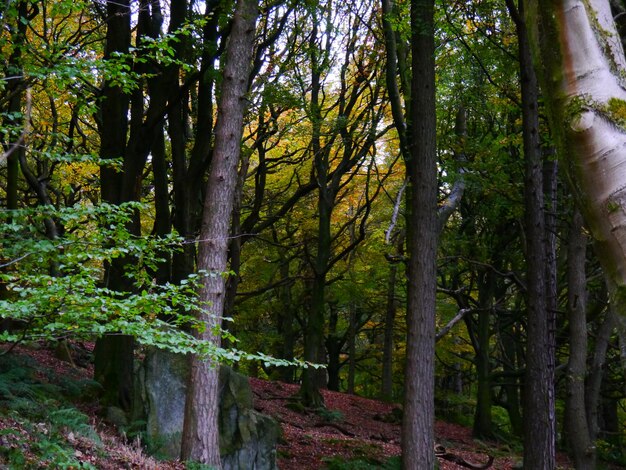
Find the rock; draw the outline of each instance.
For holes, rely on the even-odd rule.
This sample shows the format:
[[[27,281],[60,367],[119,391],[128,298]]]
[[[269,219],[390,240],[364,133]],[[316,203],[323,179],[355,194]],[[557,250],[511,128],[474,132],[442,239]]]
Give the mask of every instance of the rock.
[[[143,364],[143,374],[138,374],[139,383],[142,390],[143,406],[145,410],[146,434],[150,450],[158,455],[173,459],[180,458],[180,453],[186,391],[186,379],[190,365],[186,356],[155,349],[148,352]]]
[[[149,448],[159,456],[171,459],[179,459],[183,424],[186,389],[186,379],[189,370],[188,357],[158,350],[150,350],[137,372],[137,376],[133,421],[146,421],[146,432]],[[257,412],[253,408],[253,395],[247,378],[223,365],[220,369],[220,446],[223,470],[276,470],[276,444],[280,436],[280,425],[270,417]]]
[[[106,407],[105,414],[105,420],[119,428],[124,427],[128,425],[128,420],[125,412],[120,408],[114,406]]]
[[[275,447],[281,433],[280,425],[273,419],[254,410],[252,392],[247,378],[228,367],[222,366],[220,372],[220,445],[222,457],[222,463],[224,470],[271,470],[276,469],[276,452]]]

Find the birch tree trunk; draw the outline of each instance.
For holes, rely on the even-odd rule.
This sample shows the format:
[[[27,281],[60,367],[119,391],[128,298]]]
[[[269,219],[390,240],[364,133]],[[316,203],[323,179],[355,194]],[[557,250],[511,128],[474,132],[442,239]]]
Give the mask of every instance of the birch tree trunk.
[[[621,42],[612,17],[609,0],[569,0],[551,1],[529,0],[526,15],[536,67],[540,78],[555,140],[569,178],[607,276],[617,287],[615,301],[624,301],[626,292],[626,81],[626,62]]]
[[[208,272],[200,291],[200,299],[206,307],[198,315],[207,327],[200,334],[203,339],[213,342],[216,346],[220,345],[219,329],[221,325],[225,294],[225,279],[222,274],[226,271],[230,219],[234,202],[243,125],[243,117],[246,106],[245,96],[248,86],[248,78],[251,72],[253,48],[258,7],[256,0],[238,0],[236,7],[232,29],[227,47],[222,87],[218,108],[213,158],[208,180],[199,244],[198,269]],[[188,385],[181,453],[183,460],[191,460],[217,468],[221,468],[219,449],[218,410],[219,406],[218,380],[219,372],[217,363],[194,356],[191,360],[191,373]]]

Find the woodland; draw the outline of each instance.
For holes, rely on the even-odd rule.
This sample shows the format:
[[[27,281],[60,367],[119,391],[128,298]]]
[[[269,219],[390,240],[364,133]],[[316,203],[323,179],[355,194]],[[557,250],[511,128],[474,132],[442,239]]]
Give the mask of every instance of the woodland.
[[[619,0],[303,0],[8,0],[0,6],[0,234],[0,423],[15,423],[0,429],[0,463],[30,469],[8,443],[23,427],[18,418],[29,406],[15,400],[20,375],[10,358],[20,351],[48,348],[77,367],[82,353],[94,384],[85,401],[136,426],[137,437],[148,431],[138,412],[154,391],[181,382],[180,427],[174,457],[189,468],[247,468],[226,462],[222,413],[225,365],[250,378],[255,392],[272,401],[259,378],[289,392],[290,409],[298,414],[314,413],[343,434],[356,432],[342,426],[328,400],[332,392],[379,400],[398,421],[401,468],[421,470],[438,467],[435,418],[468,426],[475,441],[518,447],[525,470],[557,469],[557,451],[565,453],[576,470],[626,464],[626,42],[626,2]],[[49,447],[38,468],[50,466],[56,451]],[[65,468],[97,468],[70,457]],[[273,461],[255,468],[276,468]]]

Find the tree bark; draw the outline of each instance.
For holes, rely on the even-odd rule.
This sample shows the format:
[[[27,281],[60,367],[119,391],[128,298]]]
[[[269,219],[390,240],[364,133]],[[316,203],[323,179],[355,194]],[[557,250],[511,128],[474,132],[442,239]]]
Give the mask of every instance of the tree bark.
[[[473,436],[480,438],[493,438],[492,403],[492,382],[491,378],[490,329],[492,307],[494,300],[494,275],[492,270],[483,269],[479,276],[477,284],[479,292],[479,309],[477,313],[476,336],[476,356],[475,360],[477,388],[476,405],[473,427]]]
[[[528,0],[527,16],[537,68],[542,83],[552,130],[561,156],[579,206],[595,243],[597,252],[606,274],[616,286],[616,295],[624,298],[626,289],[626,189],[623,184],[626,177],[626,131],[623,124],[626,107],[626,90],[625,81],[626,61],[620,39],[617,33],[608,0],[572,0],[553,2]]]
[[[594,351],[590,364],[587,380],[585,386],[585,407],[587,414],[587,420],[590,433],[590,438],[592,442],[598,437],[600,426],[600,418],[599,414],[601,399],[601,392],[607,352],[612,333],[617,324],[618,319],[613,307],[609,306],[604,319],[596,331]]]
[[[432,469],[435,463],[434,450],[434,397],[436,286],[436,261],[438,237],[435,84],[434,0],[411,0],[412,63],[411,106],[409,134],[411,139],[410,158],[406,165],[409,179],[407,203],[408,253],[407,335],[407,355],[405,373],[404,408],[402,427],[402,464],[404,469]]]
[[[304,359],[312,363],[326,364],[324,345],[325,301],[326,278],[331,252],[331,218],[334,205],[335,194],[329,186],[329,159],[328,150],[321,147],[321,133],[322,117],[320,101],[321,83],[321,72],[320,55],[324,53],[319,50],[318,37],[317,15],[313,16],[313,30],[310,38],[311,84],[310,112],[312,124],[311,148],[315,175],[318,185],[317,213],[318,219],[316,253],[312,263],[313,275],[311,293],[311,304],[309,309],[304,341]],[[302,401],[305,405],[314,408],[321,407],[325,404],[320,389],[325,386],[325,369],[308,368],[303,371],[302,378],[302,385],[299,393]]]
[[[574,212],[569,236],[567,273],[568,285],[568,300],[567,307],[570,339],[567,375],[567,388],[565,416],[570,452],[577,470],[591,470],[595,468],[595,449],[591,436],[585,405],[585,384],[587,361],[587,335],[586,306],[587,302],[585,265],[586,261],[586,249],[587,239],[583,231],[582,217],[579,211]]]
[[[26,45],[26,35],[29,19],[29,1],[19,1],[16,6],[16,16],[10,19],[16,21],[9,26],[13,48],[4,71],[6,77],[12,77],[7,82],[7,95],[9,99],[6,117],[3,118],[3,126],[11,130],[10,143],[5,147],[7,167],[6,209],[13,210],[18,208],[18,185],[20,161],[20,156],[25,154],[24,136],[23,131],[18,138],[15,131],[24,124],[20,116],[22,111],[25,83],[23,74],[22,53]]]
[[[515,21],[518,35],[522,98],[523,145],[525,164],[525,228],[527,243],[527,329],[526,370],[524,387],[524,469],[549,470],[556,468],[556,421],[554,379],[555,369],[555,355],[554,332],[548,305],[547,255],[543,184],[543,164],[539,138],[538,85],[532,65],[526,27],[522,18],[525,0],[520,0],[517,12],[512,0],[507,0],[507,5]]]
[[[199,334],[201,338],[219,347],[225,292],[224,274],[227,268],[227,257],[231,215],[234,201],[246,103],[245,97],[248,87],[248,79],[251,72],[256,20],[258,13],[257,0],[238,0],[226,52],[225,64],[215,132],[215,146],[208,181],[199,242],[198,269],[206,272],[199,293],[199,299],[205,306],[198,314],[205,327]],[[191,357],[191,372],[188,385],[181,453],[183,460],[190,460],[220,468],[218,417],[218,368],[215,361],[203,359],[195,355]]]
[[[395,318],[397,309],[396,288],[396,280],[398,268],[398,262],[394,260],[389,262],[389,275],[387,289],[386,307],[384,333],[382,371],[381,399],[391,403],[393,396],[393,352],[394,340],[393,342]]]

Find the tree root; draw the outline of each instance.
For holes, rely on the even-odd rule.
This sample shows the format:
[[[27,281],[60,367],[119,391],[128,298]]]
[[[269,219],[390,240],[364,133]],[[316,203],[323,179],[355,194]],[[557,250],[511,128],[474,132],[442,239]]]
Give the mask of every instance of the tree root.
[[[452,453],[450,453],[441,445],[437,444],[435,447],[435,453],[436,457],[455,463],[464,467],[469,468],[475,470],[482,470],[490,468],[492,465],[494,460],[494,456],[488,455],[488,461],[483,464],[475,464],[467,461],[461,457]]]

